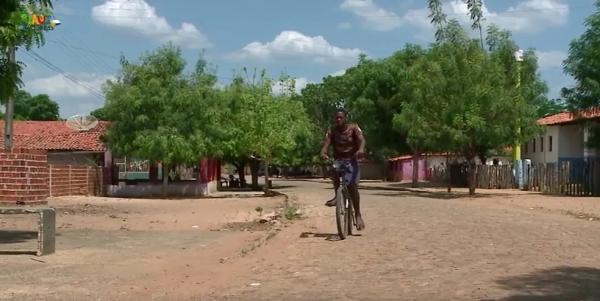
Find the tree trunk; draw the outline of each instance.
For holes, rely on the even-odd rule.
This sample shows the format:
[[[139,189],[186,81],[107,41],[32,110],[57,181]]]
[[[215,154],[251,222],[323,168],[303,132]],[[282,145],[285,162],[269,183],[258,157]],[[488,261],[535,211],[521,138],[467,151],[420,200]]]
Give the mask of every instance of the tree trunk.
[[[487,157],[486,154],[482,153],[481,153],[477,155],[479,156],[478,157],[482,165],[486,165],[487,161]]]
[[[419,185],[418,173],[419,169],[419,154],[416,150],[413,155],[413,161],[412,180],[412,188],[417,188]]]
[[[446,158],[446,167],[447,183],[448,187],[447,188],[447,192],[450,193],[451,193],[452,187],[452,175],[449,162],[449,156],[447,153]]]
[[[162,167],[163,171],[162,172],[163,181],[162,186],[162,195],[163,197],[167,197],[168,180],[169,172],[168,166],[163,161]]]
[[[240,183],[240,188],[245,188],[246,184],[245,175],[245,162],[240,162],[239,167],[236,167],[238,171],[238,175]]]
[[[269,160],[265,159],[264,161],[265,169],[265,187],[264,189],[265,193],[268,193],[270,189],[269,180]]]
[[[468,177],[469,195],[471,196],[475,195],[476,187],[477,167],[474,156],[470,156],[472,157],[467,158],[468,162]]]
[[[251,159],[250,162],[251,173],[252,181],[252,188],[254,189],[258,189],[259,184],[258,183],[258,173],[260,166],[260,161],[256,159]]]
[[[243,188],[245,187],[246,180],[245,179],[245,171],[246,161],[242,160],[235,162],[232,163],[235,167],[237,171],[239,179],[240,187]]]
[[[287,166],[283,167],[282,174],[282,175],[284,179],[288,179],[289,169],[289,168],[290,167]]]

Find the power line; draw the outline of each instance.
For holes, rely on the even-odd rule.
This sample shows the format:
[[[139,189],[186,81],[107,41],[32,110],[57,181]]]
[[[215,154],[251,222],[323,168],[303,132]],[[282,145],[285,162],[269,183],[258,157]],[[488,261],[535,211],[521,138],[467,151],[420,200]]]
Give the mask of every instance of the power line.
[[[84,41],[80,39],[75,35],[64,35],[60,33],[61,36],[70,43],[69,47],[81,50],[86,52],[91,55],[98,60],[102,64],[108,65],[106,61],[100,55],[111,58],[111,60],[116,60],[117,62],[121,59],[113,55],[107,54],[102,53],[94,50],[87,45]]]
[[[71,61],[79,63],[79,64],[87,70],[91,70],[92,71],[97,72],[97,65],[92,64],[89,60],[87,60],[80,55],[75,51],[73,49],[66,47],[64,43],[62,42],[57,42],[56,44],[60,46],[66,52],[68,52],[69,57]]]
[[[67,79],[87,90],[94,96],[95,96],[101,100],[105,99],[101,92],[89,86],[78,79],[72,75],[66,72],[59,67],[58,67],[41,56],[34,51],[30,50],[25,52],[23,52],[43,65],[51,70],[60,74]]]
[[[58,44],[62,44],[70,48],[86,52],[100,56],[112,59],[119,60],[120,58],[116,56],[102,52],[78,46],[60,41],[49,39],[47,41]]]
[[[95,57],[88,54],[82,51],[76,50],[68,45],[64,40],[52,41],[61,47],[71,54],[73,57],[75,59],[84,65],[88,66],[90,69],[94,69],[98,71],[103,70],[97,73],[112,73],[115,71],[105,63],[99,60]]]
[[[72,74],[68,73],[59,67],[55,65],[34,51],[32,50],[27,51],[32,54],[34,59],[35,59],[51,69],[52,70],[57,72],[69,79],[97,94],[98,96],[102,97],[102,93],[94,88],[89,86],[78,79],[74,76]]]

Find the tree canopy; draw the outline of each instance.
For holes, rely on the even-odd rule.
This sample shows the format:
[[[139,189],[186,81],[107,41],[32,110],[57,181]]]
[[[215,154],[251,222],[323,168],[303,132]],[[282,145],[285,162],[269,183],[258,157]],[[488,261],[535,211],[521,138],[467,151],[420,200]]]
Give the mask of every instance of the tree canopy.
[[[600,106],[600,0],[595,0],[596,11],[589,16],[585,21],[586,30],[582,35],[571,42],[568,56],[564,63],[564,71],[575,79],[576,83],[574,87],[566,87],[562,89],[562,95],[571,109],[576,111]],[[596,125],[591,130],[590,146],[600,148],[600,126]]]
[[[32,26],[23,21],[22,17],[25,12],[30,13],[35,13],[47,15],[51,14],[52,4],[52,0],[1,0],[0,7],[0,99],[3,103],[10,96],[14,95],[18,87],[22,86],[21,77],[24,64],[20,62],[11,62],[10,57],[11,48],[24,46],[27,50],[33,46],[40,46],[44,44],[44,32],[51,28],[45,25],[40,25]]]
[[[51,100],[49,96],[45,94],[42,94],[33,96],[27,92],[20,90],[15,94],[14,113],[14,118],[17,120],[52,121],[60,120],[59,110],[59,106],[55,101]]]
[[[119,76],[115,81],[110,81],[105,85],[106,103],[104,111],[109,120],[113,121],[106,136],[112,148],[117,154],[128,155],[155,161],[159,161],[168,166],[195,162],[209,151],[210,143],[210,122],[205,122],[211,118],[211,97],[205,93],[203,85],[213,85],[214,81],[200,84],[195,78],[199,74],[184,74],[185,62],[181,56],[181,51],[169,44],[155,51],[142,56],[139,63],[133,63],[123,59]]]
[[[215,86],[216,78],[202,58],[198,62],[194,71],[189,74],[185,73],[185,64],[179,48],[168,45],[144,55],[135,63],[122,58],[121,71],[117,79],[106,84],[105,89],[107,100],[103,108],[96,110],[93,114],[100,118],[112,121],[106,137],[114,152],[120,155],[127,155],[162,163],[168,166],[194,163],[204,156],[219,157],[236,164],[241,170],[250,158],[261,158],[270,163],[291,164],[298,163],[298,152],[302,152],[312,137],[312,126],[301,102],[293,99],[293,94],[274,95],[272,91],[273,82],[263,73],[252,81],[237,76],[229,86],[219,89]],[[293,81],[285,81],[289,91],[293,91]]]

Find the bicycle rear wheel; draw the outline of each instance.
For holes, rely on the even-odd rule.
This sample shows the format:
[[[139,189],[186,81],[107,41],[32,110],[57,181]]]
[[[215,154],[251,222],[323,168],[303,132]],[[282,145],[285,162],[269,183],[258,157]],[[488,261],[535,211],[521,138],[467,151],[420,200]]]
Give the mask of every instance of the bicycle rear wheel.
[[[353,232],[353,227],[355,223],[354,217],[353,206],[352,200],[348,197],[347,202],[346,218],[347,234],[349,236],[351,236]]]
[[[348,224],[347,226],[348,218],[348,213],[346,209],[346,202],[348,198],[348,194],[346,190],[341,186],[337,189],[336,196],[336,221],[339,238],[342,240],[346,238],[348,234]]]

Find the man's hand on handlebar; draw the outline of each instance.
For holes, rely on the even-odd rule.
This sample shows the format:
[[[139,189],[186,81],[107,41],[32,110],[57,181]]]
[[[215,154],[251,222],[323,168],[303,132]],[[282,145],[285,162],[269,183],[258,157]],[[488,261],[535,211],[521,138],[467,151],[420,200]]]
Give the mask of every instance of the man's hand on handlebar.
[[[365,154],[364,155],[364,151],[360,150],[358,150],[354,155],[354,159],[358,161],[359,160],[363,159]]]

